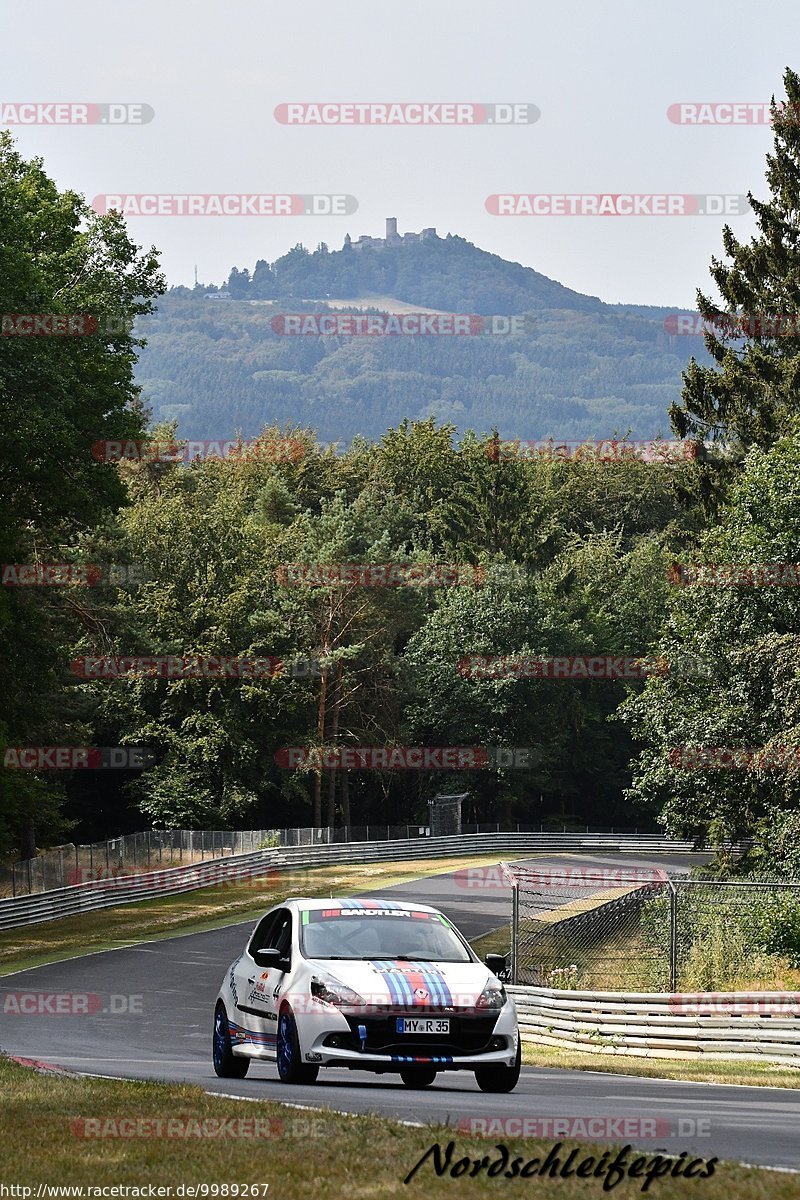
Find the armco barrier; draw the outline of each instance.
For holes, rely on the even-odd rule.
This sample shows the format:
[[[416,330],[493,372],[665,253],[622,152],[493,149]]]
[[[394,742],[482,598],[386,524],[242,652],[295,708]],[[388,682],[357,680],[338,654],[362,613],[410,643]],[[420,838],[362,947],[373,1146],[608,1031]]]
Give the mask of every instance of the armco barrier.
[[[507,989],[515,1000],[523,1041],[592,1053],[630,1054],[652,1058],[750,1060],[766,1060],[800,1067],[800,994],[772,993],[704,993],[690,994],[603,992],[585,992],[510,985]]]
[[[9,929],[141,900],[179,893],[289,868],[428,858],[440,858],[513,853],[614,851],[652,853],[693,851],[693,842],[672,840],[660,835],[619,835],[563,833],[504,833],[500,832],[373,842],[338,843],[265,850],[206,861],[200,864],[92,881],[30,896],[0,900],[0,929]]]

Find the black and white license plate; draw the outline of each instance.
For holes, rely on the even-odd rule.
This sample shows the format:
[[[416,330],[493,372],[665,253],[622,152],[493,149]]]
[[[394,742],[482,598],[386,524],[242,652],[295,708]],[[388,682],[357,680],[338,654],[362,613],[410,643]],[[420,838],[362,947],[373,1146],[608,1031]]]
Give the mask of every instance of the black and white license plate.
[[[450,1019],[432,1018],[397,1018],[397,1034],[431,1034],[435,1035],[450,1034]]]

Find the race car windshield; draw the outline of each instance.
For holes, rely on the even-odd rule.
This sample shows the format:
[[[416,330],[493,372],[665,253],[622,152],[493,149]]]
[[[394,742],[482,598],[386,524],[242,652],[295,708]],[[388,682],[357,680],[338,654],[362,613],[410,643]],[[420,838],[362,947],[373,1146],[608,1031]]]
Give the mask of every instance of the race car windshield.
[[[418,962],[473,962],[469,952],[446,920],[438,914],[375,911],[367,913],[343,909],[304,912],[302,916],[301,945],[304,955],[309,958],[364,960],[396,960]]]

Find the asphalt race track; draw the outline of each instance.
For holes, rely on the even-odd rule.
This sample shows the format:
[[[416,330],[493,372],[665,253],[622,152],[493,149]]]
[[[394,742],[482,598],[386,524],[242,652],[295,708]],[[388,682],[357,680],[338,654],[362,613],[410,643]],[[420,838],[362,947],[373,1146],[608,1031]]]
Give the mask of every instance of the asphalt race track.
[[[281,1086],[274,1064],[253,1062],[246,1080],[217,1080],[211,1064],[211,1029],[214,1000],[225,968],[241,952],[253,922],[89,955],[1,977],[0,1002],[19,992],[89,994],[88,1014],[2,1015],[0,1047],[7,1054],[38,1059],[90,1074],[197,1083],[210,1091],[254,1099],[268,1099],[356,1113],[371,1112],[407,1120],[456,1123],[473,1118],[652,1118],[660,1123],[654,1140],[630,1139],[647,1151],[693,1151],[698,1155],[800,1170],[800,1091],[655,1080],[591,1072],[524,1068],[518,1087],[511,1095],[481,1094],[469,1072],[444,1075],[428,1090],[409,1092],[396,1076],[324,1069],[316,1086]],[[510,920],[510,893],[499,888],[472,890],[461,887],[451,873],[368,893],[412,899],[440,907],[470,939],[500,926]],[[581,866],[658,867],[679,873],[703,858],[689,855],[656,855],[651,861],[635,855],[580,855]],[[576,865],[576,856],[536,856],[536,867]],[[604,1144],[629,1140],[622,1134],[594,1139]]]

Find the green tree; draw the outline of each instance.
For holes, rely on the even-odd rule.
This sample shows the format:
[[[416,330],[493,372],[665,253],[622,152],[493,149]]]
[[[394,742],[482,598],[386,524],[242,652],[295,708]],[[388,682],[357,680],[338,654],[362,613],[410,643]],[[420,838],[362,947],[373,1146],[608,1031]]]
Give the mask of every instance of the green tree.
[[[136,348],[142,344],[132,333],[134,318],[150,311],[153,297],[163,288],[155,250],[142,254],[128,237],[119,214],[97,215],[75,191],[59,191],[39,159],[23,160],[7,132],[0,132],[0,314],[58,314],[93,318],[97,329],[80,336],[0,336],[0,405],[4,431],[0,452],[0,561],[5,563],[62,562],[71,558],[79,534],[124,502],[125,492],[116,469],[92,454],[96,442],[141,437],[146,421],[133,375]],[[5,673],[0,724],[5,744],[51,744],[70,740],[69,712],[64,710],[63,678],[66,649],[83,607],[75,589],[1,587],[0,592],[0,636]],[[22,778],[6,770],[0,812],[0,845],[31,854],[37,830],[45,839],[58,830],[48,778]]]
[[[676,669],[649,680],[643,692],[624,703],[621,714],[644,747],[634,766],[632,798],[656,811],[670,834],[699,837],[753,836],[761,847],[788,847],[782,831],[797,823],[800,806],[800,595],[796,586],[761,582],[755,574],[752,585],[712,586],[720,569],[732,564],[744,569],[754,564],[789,564],[789,582],[796,582],[791,564],[797,562],[797,529],[800,522],[800,432],[777,441],[769,451],[751,450],[717,525],[704,536],[698,557],[708,570],[708,585],[676,586],[659,651]],[[683,746],[754,751],[749,767],[741,757],[739,766],[690,769],[693,760],[677,753]],[[672,574],[676,580],[693,578],[684,571]]]
[[[718,490],[714,482],[730,478],[730,463],[752,446],[767,448],[789,428],[789,421],[796,411],[800,365],[800,185],[800,77],[788,68],[783,76],[787,99],[785,106],[772,101],[774,149],[767,157],[768,200],[761,201],[749,192],[748,201],[757,221],[758,233],[747,242],[740,242],[726,224],[721,235],[727,262],[713,257],[710,272],[719,294],[720,302],[698,290],[697,306],[709,327],[704,339],[713,363],[705,366],[692,359],[685,374],[682,398],[669,410],[673,427],[681,437],[696,438],[710,446],[718,444],[722,452],[714,467],[703,475],[704,496],[713,504]]]

